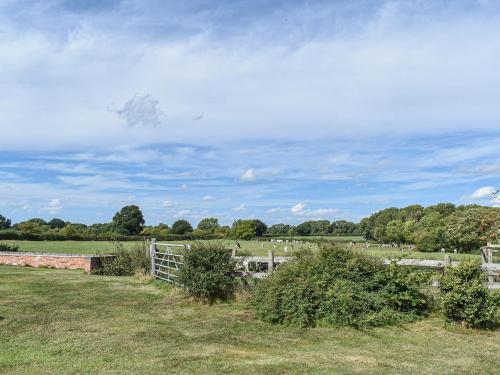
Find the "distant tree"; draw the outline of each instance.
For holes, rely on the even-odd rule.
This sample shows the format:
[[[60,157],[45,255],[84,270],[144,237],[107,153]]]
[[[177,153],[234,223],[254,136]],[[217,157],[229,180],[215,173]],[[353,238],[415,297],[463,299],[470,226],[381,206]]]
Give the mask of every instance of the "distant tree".
[[[446,236],[449,243],[453,246],[458,248],[463,251],[468,251],[476,249],[483,245],[489,240],[494,238],[496,230],[500,225],[500,209],[498,208],[469,206],[469,207],[459,209],[449,216],[446,225]]]
[[[57,218],[54,218],[47,223],[50,228],[53,229],[60,229],[64,227],[65,227],[66,223],[62,220]]]
[[[191,224],[186,220],[181,219],[173,223],[172,228],[172,233],[180,235],[183,235],[188,233],[193,232],[193,228]]]
[[[239,219],[234,222],[232,228],[233,235],[238,239],[242,239],[249,240],[257,236],[257,231],[256,224],[254,220],[243,220]]]
[[[143,215],[139,207],[135,205],[131,205],[124,207],[118,212],[114,215],[112,222],[115,229],[118,233],[126,235],[135,235],[139,234],[142,230],[144,226],[145,222]]]
[[[397,243],[401,243],[405,241],[405,236],[404,232],[405,226],[404,222],[400,220],[391,220],[387,225],[386,230],[386,234],[388,241]]]
[[[280,236],[289,235],[292,228],[292,226],[287,224],[279,223],[281,224],[274,224],[269,227],[266,233],[266,234],[274,236]]]
[[[214,233],[220,226],[218,222],[218,219],[213,217],[203,218],[198,224],[197,227],[200,230]]]
[[[256,219],[249,219],[245,220],[239,219],[234,222],[232,228],[233,235],[237,238],[242,239],[251,239],[255,237],[259,237],[263,235],[267,230],[267,225],[260,220]]]
[[[446,217],[442,214],[440,210],[428,210],[419,222],[415,224],[413,236],[414,241],[419,251],[437,251],[443,247],[447,247],[447,243],[445,233]]]
[[[11,225],[11,220],[1,215],[0,216],[0,229],[9,229]]]
[[[254,221],[256,230],[256,235],[257,237],[261,237],[267,230],[267,225],[263,222],[260,220],[256,219],[252,221]]]

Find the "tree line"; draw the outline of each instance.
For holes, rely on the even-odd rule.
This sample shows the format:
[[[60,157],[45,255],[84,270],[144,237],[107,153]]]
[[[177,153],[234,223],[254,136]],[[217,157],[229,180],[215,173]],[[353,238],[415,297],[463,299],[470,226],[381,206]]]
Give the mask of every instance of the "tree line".
[[[359,225],[355,223],[344,220],[335,221],[331,222],[327,220],[310,220],[295,226],[281,223],[268,226],[262,221],[257,219],[236,219],[231,226],[221,225],[216,217],[202,218],[195,228],[189,221],[182,219],[175,221],[171,226],[161,223],[155,226],[147,226],[142,212],[138,206],[131,205],[124,207],[114,215],[111,222],[88,225],[77,223],[73,223],[57,218],[47,221],[40,218],[34,218],[12,225],[10,220],[0,214],[0,231],[10,230],[30,234],[50,234],[71,237],[78,236],[87,237],[113,237],[113,235],[128,236],[152,236],[163,237],[171,235],[185,235],[190,234],[190,238],[230,238],[249,239],[265,236],[298,236],[321,235],[359,235]]]
[[[450,203],[442,203],[430,206],[412,205],[402,208],[391,207],[377,212],[355,223],[344,220],[333,221],[323,220],[311,220],[295,225],[281,223],[268,226],[262,221],[257,219],[236,219],[231,226],[221,225],[216,217],[203,218],[195,228],[189,221],[182,219],[175,221],[171,226],[161,223],[155,226],[147,226],[140,208],[135,205],[125,206],[114,215],[111,222],[88,225],[68,222],[55,218],[47,222],[40,218],[35,218],[12,225],[11,221],[0,214],[0,238],[7,238],[1,234],[7,231],[43,236],[54,236],[70,238],[77,236],[83,237],[146,236],[164,237],[189,235],[189,239],[216,238],[228,238],[249,239],[265,236],[293,236],[362,235],[367,240],[383,243],[415,244],[420,251],[436,251],[442,248],[452,248],[465,252],[476,249],[488,241],[494,239],[500,228],[500,208],[471,205],[456,206]]]
[[[377,212],[362,220],[359,225],[363,236],[368,240],[372,240],[381,243],[406,243],[415,244],[419,251],[437,251],[442,248],[453,249],[463,252],[468,252],[478,248],[487,242],[495,240],[500,229],[500,208],[475,205],[466,205],[456,206],[450,203],[441,203],[435,205],[424,207],[420,205],[413,205],[402,208],[391,207]]]

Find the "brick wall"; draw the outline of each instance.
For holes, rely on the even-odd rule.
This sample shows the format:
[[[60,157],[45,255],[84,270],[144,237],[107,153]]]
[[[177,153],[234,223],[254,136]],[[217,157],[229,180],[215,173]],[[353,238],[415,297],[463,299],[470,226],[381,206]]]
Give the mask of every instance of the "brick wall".
[[[103,256],[91,255],[61,254],[37,253],[13,252],[0,252],[0,264],[7,265],[42,267],[73,269],[83,269],[85,272],[89,272],[100,265],[100,258]]]

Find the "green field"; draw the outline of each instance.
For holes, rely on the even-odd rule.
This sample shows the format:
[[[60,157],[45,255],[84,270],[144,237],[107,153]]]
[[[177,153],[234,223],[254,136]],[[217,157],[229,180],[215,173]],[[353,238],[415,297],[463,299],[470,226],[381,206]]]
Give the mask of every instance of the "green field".
[[[116,244],[112,242],[98,241],[0,241],[0,242],[19,245],[20,251],[62,253],[95,254],[96,253],[113,253],[116,248]],[[404,257],[418,259],[429,259],[442,260],[445,254],[441,253],[433,253],[410,251],[401,251],[394,249],[384,249],[373,246],[366,251],[372,255],[384,258],[393,258]],[[268,251],[274,248],[273,243],[266,241],[239,241],[242,253],[257,255],[267,255]],[[316,243],[307,243],[299,245],[295,245],[293,249],[290,244],[281,243],[276,245],[275,255],[286,255],[283,247],[288,246],[288,256],[295,251],[306,248],[317,249]],[[459,260],[470,257],[480,257],[476,254],[449,254],[452,260]],[[228,248],[235,248],[235,240],[219,240]],[[139,244],[138,242],[122,242],[121,244],[127,248],[130,248]],[[353,248],[360,249],[364,249],[364,244],[356,244]],[[171,243],[193,243],[193,241],[175,241]]]
[[[258,321],[244,301],[204,306],[188,300],[181,292],[133,277],[105,277],[86,275],[79,271],[41,269],[0,266],[0,374],[115,374],[119,373],[154,374],[162,373],[179,374],[386,374],[497,374],[500,367],[500,331],[469,331],[460,327],[447,327],[440,317],[434,316],[412,324],[364,331],[346,328],[319,328],[303,330],[272,325]]]

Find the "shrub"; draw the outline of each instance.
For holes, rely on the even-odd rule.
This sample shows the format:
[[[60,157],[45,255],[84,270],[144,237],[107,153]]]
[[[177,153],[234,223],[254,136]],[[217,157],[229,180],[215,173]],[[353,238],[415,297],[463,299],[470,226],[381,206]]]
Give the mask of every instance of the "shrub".
[[[188,294],[198,300],[207,303],[212,303],[217,300],[227,300],[234,297],[236,286],[236,281],[235,264],[231,257],[230,253],[221,243],[195,243],[191,248],[191,250],[186,252],[184,259],[184,263],[179,275],[179,280]]]
[[[19,247],[17,245],[13,244],[11,245],[3,243],[0,243],[0,252],[15,252],[19,251]]]
[[[422,276],[416,276],[412,270],[403,270],[395,264],[386,269],[381,260],[334,244],[322,244],[318,252],[306,251],[299,253],[295,260],[281,266],[270,276],[260,282],[257,286],[252,299],[252,304],[258,316],[268,322],[304,327],[322,325],[366,327],[414,320],[429,309],[429,298],[421,291],[428,278]]]
[[[448,321],[458,322],[470,327],[485,327],[493,323],[498,309],[500,305],[498,295],[496,295],[487,288],[486,284],[487,274],[481,269],[481,264],[479,260],[464,260],[455,268],[448,268],[446,274],[441,277],[440,289],[442,293],[442,304],[444,315]]]
[[[101,258],[101,263],[100,267],[93,271],[94,274],[112,276],[131,276],[138,272],[144,274],[148,274],[150,270],[150,260],[145,241],[144,241],[130,250],[125,249],[122,243],[115,243],[115,248],[114,257],[105,257]]]

